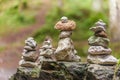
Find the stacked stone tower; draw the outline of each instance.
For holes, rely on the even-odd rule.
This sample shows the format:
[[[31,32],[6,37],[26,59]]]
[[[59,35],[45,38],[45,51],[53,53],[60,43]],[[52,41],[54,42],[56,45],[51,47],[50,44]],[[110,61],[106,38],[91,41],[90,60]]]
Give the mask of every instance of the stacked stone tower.
[[[23,51],[22,56],[22,60],[20,60],[19,64],[19,68],[17,69],[17,73],[18,73],[22,76],[27,75],[31,77],[39,77],[39,73],[41,66],[39,64],[41,63],[37,62],[38,56],[36,52],[36,49],[35,49],[37,45],[36,41],[33,41],[35,40],[31,37],[29,37],[26,41],[25,39],[25,44],[26,44]]]
[[[39,50],[40,54],[39,58],[40,62],[45,61],[51,61],[56,60],[54,56],[54,52],[55,50],[52,45],[52,39],[50,37],[46,37],[46,39],[44,41],[42,46]]]
[[[25,41],[26,46],[24,48],[22,55],[22,59],[19,63],[20,66],[23,67],[34,67],[38,65],[35,63],[35,62],[37,58],[36,51],[35,49],[37,45],[36,42],[37,41],[33,41],[35,40],[31,37],[30,37],[26,40]]]
[[[56,29],[60,30],[61,31],[59,37],[60,41],[59,39],[58,46],[55,52],[56,58],[58,61],[80,61],[80,58],[77,54],[77,52],[74,48],[73,42],[71,38],[69,37],[72,35],[72,31],[76,28],[76,23],[74,21],[70,20],[69,21],[67,17],[62,17],[61,20],[56,23],[55,28]]]
[[[88,54],[87,61],[90,63],[100,64],[107,65],[113,65],[117,63],[117,59],[111,55],[112,51],[108,46],[109,45],[109,41],[110,41],[107,36],[106,31],[106,25],[102,20],[98,20],[100,21],[96,22],[94,27],[90,28],[90,31],[91,29],[94,33],[94,35],[89,38],[88,41],[88,42],[90,46],[88,50]]]

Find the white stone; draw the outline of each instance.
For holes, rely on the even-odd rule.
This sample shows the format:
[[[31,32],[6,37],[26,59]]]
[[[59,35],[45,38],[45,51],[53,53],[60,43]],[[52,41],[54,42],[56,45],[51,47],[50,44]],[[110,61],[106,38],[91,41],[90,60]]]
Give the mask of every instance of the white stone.
[[[29,37],[26,41],[25,39],[25,43],[27,46],[31,46],[29,47],[35,48],[37,45],[36,41],[31,37]]]
[[[64,16],[61,18],[61,22],[63,23],[67,23],[68,22],[68,18]]]

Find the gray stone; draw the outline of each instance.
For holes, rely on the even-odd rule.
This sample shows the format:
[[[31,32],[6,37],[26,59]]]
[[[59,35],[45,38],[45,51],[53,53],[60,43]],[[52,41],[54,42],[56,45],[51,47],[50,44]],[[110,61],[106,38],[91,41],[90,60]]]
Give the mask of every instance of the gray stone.
[[[113,78],[115,66],[104,66],[95,64],[91,64],[88,66],[87,75],[87,79],[85,80],[113,80]]]
[[[77,54],[77,52],[74,48],[73,42],[72,41],[70,37],[71,33],[70,35],[71,31],[61,31],[60,38],[57,49],[56,50],[54,53],[56,57],[57,60],[60,61],[80,61],[80,58]],[[64,37],[63,38],[63,36],[64,36]]]
[[[31,37],[29,37],[26,41],[25,39],[25,43],[28,47],[29,46],[33,48],[35,48],[37,45],[36,41],[33,41],[35,40]]]
[[[72,74],[73,79],[71,80],[85,80],[87,72],[87,64],[86,63],[74,62],[59,62],[59,65],[65,65],[66,69],[71,76]]]
[[[117,63],[117,59],[111,55],[107,55],[103,54],[105,55],[88,55],[87,60],[89,63],[97,64],[110,65],[115,65]]]
[[[20,67],[16,70],[18,71],[8,80],[113,80],[113,76],[115,76],[114,80],[120,80],[120,70],[118,66],[118,70],[114,64],[114,66],[108,65],[110,66],[106,65],[108,66],[105,65],[91,64],[76,62],[64,62],[48,61],[44,61],[41,68],[36,67],[34,68],[28,68]]]
[[[17,70],[16,74],[15,74],[8,80],[38,80],[38,77],[39,79],[41,69],[37,67],[33,68],[29,68],[19,67]],[[39,80],[41,80],[40,78]]]
[[[46,38],[48,39],[44,39],[46,40],[44,41],[42,46],[39,50],[40,54],[39,53],[39,58],[40,62],[42,61],[46,61],[49,60],[47,61],[56,60],[55,56],[54,58],[54,51],[55,51],[53,47],[52,46],[51,40],[52,41],[50,38]]]
[[[68,22],[68,18],[64,16],[61,18],[61,22],[63,23],[67,23]]]
[[[52,49],[39,49],[40,53],[40,56],[44,56],[45,57],[50,58],[51,56],[54,52]]]
[[[92,27],[89,29],[95,32],[100,31],[105,31],[106,33],[106,23],[102,22],[104,21],[100,19],[100,20],[95,23],[95,27]]]
[[[105,48],[101,46],[90,46],[88,50],[88,53],[92,55],[96,55],[107,54],[111,54],[112,50],[109,48]]]
[[[92,36],[88,39],[88,42],[91,47],[92,46],[102,46],[106,48],[108,48],[108,45],[110,40],[107,38],[100,37]]]
[[[28,53],[24,52],[22,53],[23,57],[24,60],[29,61],[36,61],[38,54],[36,54],[36,51],[29,51],[31,52],[26,52]]]
[[[38,64],[33,62],[22,60],[19,62],[19,64],[21,67],[32,68],[37,67]]]
[[[29,46],[25,46],[24,49],[27,51],[31,51],[35,50],[35,49]]]
[[[62,62],[48,61],[44,61],[42,65],[41,69],[37,68],[29,68],[27,69],[23,67],[18,68],[17,73],[13,75],[12,80],[85,80],[86,73],[87,69],[87,65],[86,63],[74,62]]]
[[[72,35],[72,31],[61,31],[60,35],[59,36],[60,39],[65,38],[67,38],[71,36]]]

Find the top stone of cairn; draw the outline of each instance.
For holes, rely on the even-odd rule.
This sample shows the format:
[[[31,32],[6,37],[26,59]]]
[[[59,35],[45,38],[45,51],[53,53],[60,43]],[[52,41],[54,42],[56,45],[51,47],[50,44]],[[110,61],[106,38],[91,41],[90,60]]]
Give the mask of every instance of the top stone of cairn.
[[[57,22],[55,26],[55,30],[56,29],[64,31],[70,31],[75,29],[76,27],[76,23],[74,21],[70,20],[68,20],[68,18],[64,16],[63,16],[60,21]]]

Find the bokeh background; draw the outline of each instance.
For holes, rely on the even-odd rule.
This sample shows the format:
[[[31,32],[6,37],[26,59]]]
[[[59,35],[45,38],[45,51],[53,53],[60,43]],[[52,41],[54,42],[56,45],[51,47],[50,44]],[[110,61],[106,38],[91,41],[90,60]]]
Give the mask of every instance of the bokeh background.
[[[113,50],[112,55],[113,55],[119,59],[120,57],[120,13],[120,1],[118,0],[0,0],[0,80],[8,80],[9,77],[14,73],[15,73],[18,66],[19,61],[21,58],[23,48],[25,44],[24,45],[24,40],[28,37],[34,37],[38,44],[37,50],[39,49],[46,36],[50,36],[53,40],[52,41],[54,48],[55,46],[56,49],[59,38],[58,36],[60,32],[59,31],[54,29],[54,25],[55,25],[57,21],[59,21],[62,16],[65,16],[72,20],[76,22],[77,27],[74,31],[72,37],[71,37],[74,42],[74,45],[79,54],[82,58],[82,61],[85,62],[86,60],[87,54],[87,50],[89,46],[87,42],[87,40],[93,33],[88,29],[93,26],[95,22],[101,19],[107,24],[107,30],[110,40],[111,40],[110,47]]]

